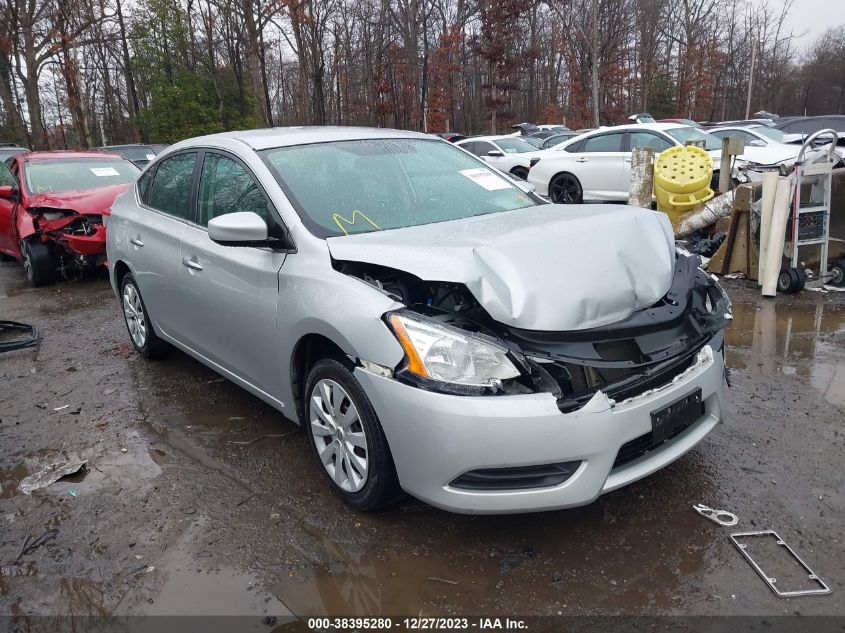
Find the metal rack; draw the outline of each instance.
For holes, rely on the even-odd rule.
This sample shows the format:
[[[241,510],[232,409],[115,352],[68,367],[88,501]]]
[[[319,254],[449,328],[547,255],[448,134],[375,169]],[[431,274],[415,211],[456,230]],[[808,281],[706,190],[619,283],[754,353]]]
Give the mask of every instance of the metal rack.
[[[835,130],[825,129],[814,133],[806,139],[798,155],[794,168],[792,206],[788,235],[791,267],[797,270],[799,265],[798,253],[801,246],[821,245],[819,279],[828,276],[828,259],[831,205],[833,153],[839,139]],[[804,165],[804,157],[807,150],[813,148],[816,141],[820,136],[829,136],[833,139],[828,148],[827,160]],[[810,185],[810,199],[802,203],[802,186]]]

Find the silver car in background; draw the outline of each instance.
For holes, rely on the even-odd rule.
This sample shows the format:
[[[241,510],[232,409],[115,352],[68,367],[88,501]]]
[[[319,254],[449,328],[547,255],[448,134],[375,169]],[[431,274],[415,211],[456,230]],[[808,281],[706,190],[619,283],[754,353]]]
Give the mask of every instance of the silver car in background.
[[[578,506],[662,468],[694,447],[723,419],[723,329],[730,318],[730,302],[714,280],[700,269],[698,258],[676,250],[668,220],[660,213],[623,206],[565,206],[546,204],[529,189],[455,146],[422,133],[360,128],[292,128],[225,133],[182,141],[155,158],[131,189],[115,201],[107,232],[111,279],[134,347],[145,357],[158,357],[174,345],[305,426],[321,471],[348,504],[363,511],[379,508],[406,492],[442,509],[469,513],[525,512]]]

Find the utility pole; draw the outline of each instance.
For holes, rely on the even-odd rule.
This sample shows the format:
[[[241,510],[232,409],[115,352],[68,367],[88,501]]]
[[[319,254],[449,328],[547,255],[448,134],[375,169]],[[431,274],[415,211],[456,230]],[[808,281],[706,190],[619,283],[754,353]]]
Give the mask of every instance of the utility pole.
[[[746,104],[745,119],[749,119],[750,117],[751,101],[753,84],[754,72],[756,60],[757,44],[757,40],[755,39],[752,44],[751,64]]]

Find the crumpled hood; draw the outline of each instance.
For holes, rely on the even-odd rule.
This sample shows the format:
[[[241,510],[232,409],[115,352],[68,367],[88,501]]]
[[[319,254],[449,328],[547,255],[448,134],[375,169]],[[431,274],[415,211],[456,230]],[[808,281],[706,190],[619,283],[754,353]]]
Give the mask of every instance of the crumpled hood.
[[[494,320],[517,328],[548,331],[572,331],[608,325],[628,317],[632,312],[650,306],[666,294],[672,281],[675,257],[674,240],[670,224],[665,214],[621,205],[542,205],[536,207],[414,227],[328,238],[328,247],[333,259],[375,264],[407,272],[427,281],[463,283]]]
[[[72,210],[82,214],[102,214],[110,209],[116,197],[130,187],[132,183],[124,183],[101,188],[76,190],[67,192],[55,193],[46,193],[32,194],[27,197],[26,204],[28,208],[48,207],[53,209]]]

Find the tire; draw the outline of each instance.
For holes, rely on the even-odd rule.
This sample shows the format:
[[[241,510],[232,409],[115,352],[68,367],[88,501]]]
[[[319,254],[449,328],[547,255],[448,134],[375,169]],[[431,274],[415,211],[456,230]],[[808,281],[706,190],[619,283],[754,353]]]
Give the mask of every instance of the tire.
[[[845,286],[845,259],[841,259],[834,262],[830,267],[829,271],[832,275],[830,282],[833,285],[840,287]]]
[[[147,310],[140,293],[137,283],[131,273],[126,273],[120,283],[120,301],[124,316],[124,320],[133,346],[142,357],[149,359],[155,359],[165,356],[170,349],[170,345],[158,337],[154,330]]]
[[[802,270],[795,268],[786,268],[781,270],[778,278],[777,287],[778,292],[785,294],[791,294],[796,293],[803,289],[805,284],[806,278]]]
[[[564,173],[554,177],[550,183],[549,188],[549,196],[552,202],[558,204],[581,204],[583,201],[583,190],[577,178],[573,174]]]
[[[522,166],[518,166],[511,169],[510,174],[516,178],[520,180],[527,181],[528,175],[528,169]]]
[[[41,241],[29,240],[23,240],[20,245],[22,263],[25,275],[31,286],[38,287],[55,284],[56,279],[56,263],[50,245]]]
[[[332,358],[326,358],[317,362],[309,372],[304,391],[304,405],[306,432],[320,468],[335,492],[352,508],[362,511],[374,511],[382,508],[398,498],[401,493],[391,453],[380,423],[369,399],[360,384],[346,365]]]

